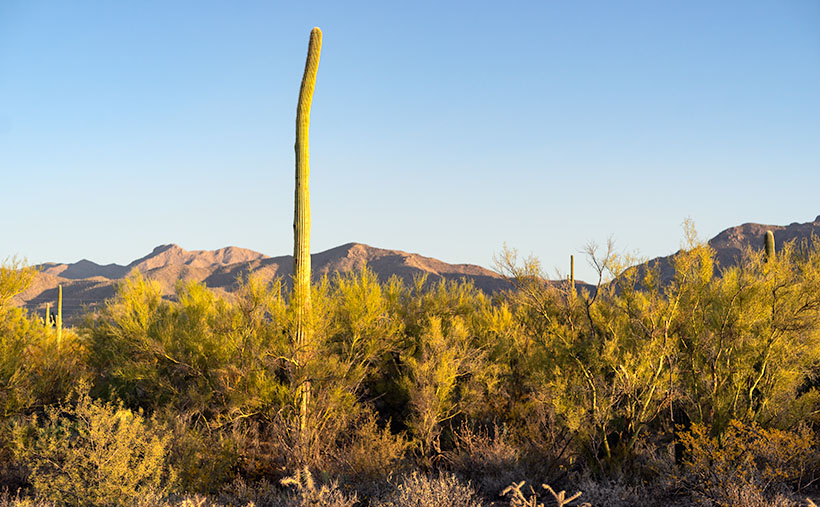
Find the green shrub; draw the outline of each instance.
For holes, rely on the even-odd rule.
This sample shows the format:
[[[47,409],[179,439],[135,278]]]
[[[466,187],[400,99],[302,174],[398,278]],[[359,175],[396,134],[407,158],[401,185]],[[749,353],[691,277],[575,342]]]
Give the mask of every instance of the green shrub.
[[[135,413],[121,406],[92,400],[87,394],[80,394],[72,404],[65,404],[58,408],[48,408],[42,422],[34,417],[27,423],[17,425],[14,435],[17,457],[29,471],[29,481],[38,497],[67,505],[126,505],[141,496],[162,494],[174,480],[174,474],[166,463],[170,436],[152,420],[146,420],[140,412]]]
[[[463,319],[456,317],[446,320],[436,317],[431,317],[419,339],[415,349],[400,357],[407,371],[400,381],[408,395],[411,412],[407,422],[422,456],[430,456],[437,451],[439,436],[442,430],[442,424],[459,415],[475,393],[476,389],[473,382],[482,369],[485,354],[483,350],[472,346],[470,333]]]
[[[213,494],[231,479],[239,459],[238,445],[229,432],[209,431],[206,426],[198,427],[190,422],[187,418],[169,412],[162,415],[171,428],[172,439],[168,459],[177,475],[179,492],[192,493]]]

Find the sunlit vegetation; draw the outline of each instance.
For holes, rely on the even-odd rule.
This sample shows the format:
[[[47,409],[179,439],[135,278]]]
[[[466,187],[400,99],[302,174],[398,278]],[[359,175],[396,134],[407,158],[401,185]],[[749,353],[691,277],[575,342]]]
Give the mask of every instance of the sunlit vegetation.
[[[687,229],[687,244],[674,259],[674,276],[663,279],[659,268],[634,267],[635,261],[590,247],[589,258],[601,276],[596,290],[576,290],[571,283],[548,283],[537,261],[502,251],[496,265],[511,281],[509,292],[488,296],[466,282],[381,282],[368,270],[323,279],[312,286],[309,343],[296,343],[294,331],[299,319],[284,280],[268,284],[246,277],[232,299],[221,298],[201,284],[178,284],[175,298],[163,298],[158,286],[135,271],[106,305],[58,337],[56,328],[10,304],[37,273],[14,260],[0,268],[0,463],[0,505],[488,505],[492,501],[521,505],[625,505],[694,502],[716,505],[792,505],[809,494],[820,471],[818,440],[820,349],[820,247],[789,243],[776,253],[747,250],[731,268],[716,265],[714,252]],[[305,381],[311,385],[306,415],[301,401]]]

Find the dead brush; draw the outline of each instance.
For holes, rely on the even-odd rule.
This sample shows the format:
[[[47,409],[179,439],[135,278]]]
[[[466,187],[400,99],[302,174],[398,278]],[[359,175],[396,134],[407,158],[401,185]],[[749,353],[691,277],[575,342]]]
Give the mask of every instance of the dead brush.
[[[380,501],[370,504],[379,507],[482,507],[484,504],[469,482],[460,481],[454,474],[444,472],[435,476],[431,476],[416,471],[402,477],[392,493]]]
[[[544,504],[538,503],[536,491],[530,485],[530,496],[528,497],[521,491],[527,481],[522,481],[518,483],[513,483],[503,490],[499,496],[509,496],[510,502],[510,507],[544,507]],[[558,507],[563,507],[567,506],[582,495],[581,491],[576,492],[574,495],[567,497],[566,491],[563,490],[557,493],[547,484],[542,484],[542,487],[551,493]],[[578,504],[578,507],[592,507],[589,503]]]
[[[485,494],[493,495],[508,484],[521,477],[527,478],[520,452],[513,437],[507,432],[506,428],[497,426],[472,429],[465,421],[452,433],[453,444],[451,449],[443,453],[443,465],[451,471],[469,480]]]

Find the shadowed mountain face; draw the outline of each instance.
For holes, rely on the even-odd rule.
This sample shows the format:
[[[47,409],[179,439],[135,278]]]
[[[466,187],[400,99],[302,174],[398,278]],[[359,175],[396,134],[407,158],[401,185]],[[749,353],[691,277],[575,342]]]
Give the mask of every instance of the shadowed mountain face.
[[[114,264],[100,265],[85,259],[73,264],[46,263],[36,267],[41,271],[29,289],[16,298],[16,303],[38,314],[44,313],[46,304],[56,305],[58,284],[63,286],[63,312],[68,323],[86,308],[92,309],[114,295],[117,282],[135,270],[158,282],[166,296],[172,296],[177,280],[201,282],[218,293],[229,294],[236,288],[239,277],[252,273],[267,282],[279,277],[288,283],[292,274],[293,256],[269,257],[255,251],[234,247],[229,247],[213,251],[186,251],[175,244],[158,246],[151,253],[124,266]],[[427,274],[429,282],[465,278],[474,282],[477,287],[489,293],[510,287],[506,280],[496,273],[476,265],[463,264],[453,265],[435,259],[400,251],[380,249],[357,243],[350,243],[311,256],[314,278],[361,269],[366,264],[383,282],[395,275],[409,282],[417,275]]]
[[[765,235],[767,230],[772,230],[775,240],[775,248],[778,252],[785,243],[795,240],[799,242],[803,240],[811,241],[814,235],[820,236],[820,215],[812,222],[802,223],[793,223],[787,226],[767,225],[748,223],[725,230],[708,242],[716,251],[719,264],[723,266],[729,266],[735,264],[743,249],[749,246],[755,249],[763,249]]]
[[[762,250],[764,246],[764,238],[767,230],[771,230],[775,239],[775,248],[778,252],[785,243],[793,241],[799,242],[804,241],[811,242],[814,236],[820,237],[820,215],[813,222],[801,223],[795,222],[785,226],[748,223],[726,229],[707,242],[715,250],[717,263],[716,269],[730,267],[736,264],[740,258],[744,249],[749,248]],[[648,266],[654,266],[659,262],[661,269],[661,279],[668,282],[675,272],[671,262],[676,254],[668,256],[655,258],[648,262]]]

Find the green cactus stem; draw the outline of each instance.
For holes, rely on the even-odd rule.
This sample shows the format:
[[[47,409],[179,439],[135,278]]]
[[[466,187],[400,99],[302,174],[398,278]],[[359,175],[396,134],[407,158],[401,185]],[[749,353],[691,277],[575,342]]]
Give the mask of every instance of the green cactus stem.
[[[775,244],[773,232],[770,230],[768,230],[765,235],[764,245],[765,249],[765,253],[767,261],[772,261],[775,257]]]
[[[58,350],[61,346],[62,338],[62,303],[63,295],[62,286],[58,284],[58,309],[56,325],[57,325],[57,338]]]
[[[570,254],[570,288],[572,293],[574,294],[575,292],[575,287],[574,266],[574,256]]]
[[[310,313],[311,309],[310,291],[311,287],[310,230],[311,223],[309,195],[309,135],[310,112],[322,42],[322,32],[318,27],[311,30],[307,58],[300,90],[297,109],[295,153],[296,164],[295,181],[294,248],[294,266],[292,303],[295,307],[296,327],[295,334],[296,360],[303,373],[308,357],[308,349],[312,336]],[[308,407],[311,387],[309,378],[301,378],[299,388],[300,418],[299,416],[300,436],[303,446],[307,438]]]
[[[48,328],[51,326],[50,309],[50,303],[46,303],[45,315],[44,319],[45,327]]]

